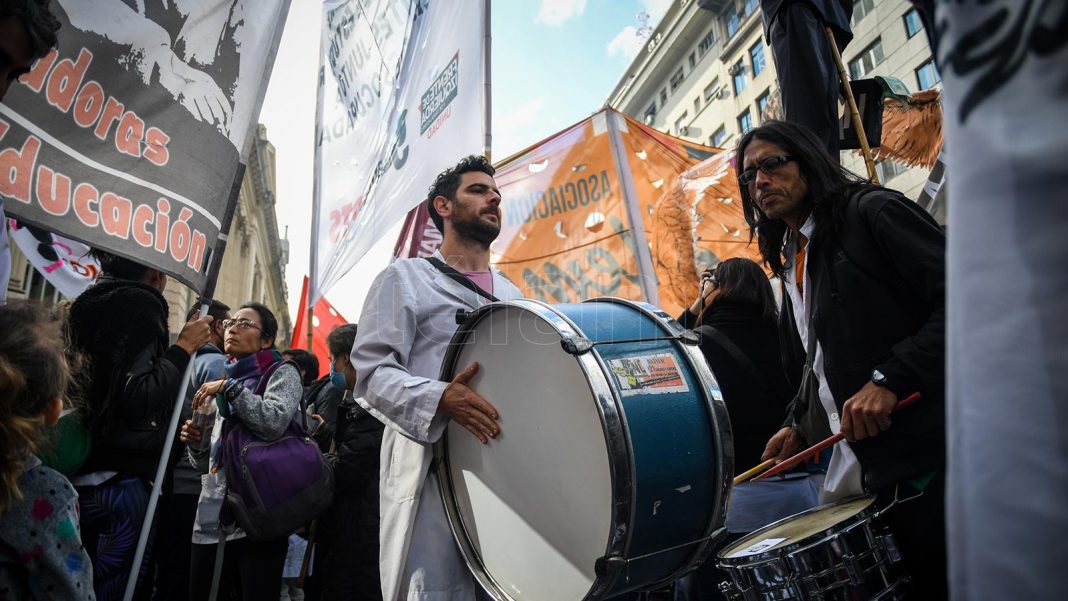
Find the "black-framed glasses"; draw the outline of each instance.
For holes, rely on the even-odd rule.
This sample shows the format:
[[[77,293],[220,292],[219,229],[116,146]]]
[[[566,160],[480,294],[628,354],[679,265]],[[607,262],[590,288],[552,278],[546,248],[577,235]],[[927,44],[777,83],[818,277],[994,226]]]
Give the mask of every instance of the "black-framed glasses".
[[[741,185],[747,187],[755,182],[758,170],[766,174],[771,175],[787,163],[794,160],[792,156],[786,155],[778,155],[764,158],[753,165],[743,170],[739,176],[739,181]]]
[[[232,328],[235,328],[239,330],[249,329],[249,328],[257,330],[261,332],[264,331],[251,320],[246,318],[242,318],[240,319],[226,319],[221,322],[224,330],[228,330]]]

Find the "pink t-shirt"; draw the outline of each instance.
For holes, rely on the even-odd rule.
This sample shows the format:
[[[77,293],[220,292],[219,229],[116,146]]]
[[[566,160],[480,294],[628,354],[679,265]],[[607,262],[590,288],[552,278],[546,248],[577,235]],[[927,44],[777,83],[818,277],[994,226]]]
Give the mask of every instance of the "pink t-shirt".
[[[483,290],[492,295],[493,293],[493,279],[491,271],[474,271],[470,272],[463,272],[468,277],[478,286]]]

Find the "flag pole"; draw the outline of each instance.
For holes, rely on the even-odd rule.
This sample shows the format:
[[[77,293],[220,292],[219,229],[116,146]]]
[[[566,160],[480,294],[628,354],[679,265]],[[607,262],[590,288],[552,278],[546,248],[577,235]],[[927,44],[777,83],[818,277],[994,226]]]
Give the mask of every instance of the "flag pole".
[[[123,597],[124,601],[132,601],[137,588],[138,578],[151,532],[172,450],[179,426],[179,422],[193,371],[197,351],[194,351],[183,373],[177,396],[173,406],[163,447],[156,471],[130,572]],[[245,165],[239,162],[232,185],[225,217],[223,221],[226,231],[220,231],[215,249],[211,257],[205,284],[200,295],[201,304],[198,319],[208,314],[221,266],[229,231],[245,171]]]
[[[492,41],[491,26],[491,0],[483,0],[483,19],[484,23],[483,48],[483,73],[484,85],[483,108],[483,127],[484,131],[483,154],[487,161],[492,162],[492,105],[491,64]]]
[[[880,184],[874,163],[864,127],[850,84],[849,76],[846,70],[833,33],[830,27],[824,27],[825,31],[839,75],[843,94],[846,100],[848,110],[854,127],[856,131],[859,143],[871,183]]]
[[[634,185],[633,176],[619,125],[624,117],[612,108],[604,108],[601,112],[605,119],[609,140],[609,147],[620,185],[627,216],[630,222],[630,227],[638,269],[639,283],[645,298],[645,302],[659,306],[659,296],[655,271],[649,244],[647,239],[640,201]]]
[[[300,309],[306,312],[305,319],[306,345],[308,352],[313,352],[313,312],[318,259],[319,215],[321,203],[321,190],[320,179],[321,175],[322,153],[319,130],[321,126],[324,107],[323,90],[325,82],[325,66],[323,61],[324,47],[324,36],[326,29],[326,10],[321,16],[320,39],[317,76],[317,87],[315,119],[313,130],[313,202],[311,218],[311,235],[309,245],[309,259],[308,282],[306,300],[307,306]]]

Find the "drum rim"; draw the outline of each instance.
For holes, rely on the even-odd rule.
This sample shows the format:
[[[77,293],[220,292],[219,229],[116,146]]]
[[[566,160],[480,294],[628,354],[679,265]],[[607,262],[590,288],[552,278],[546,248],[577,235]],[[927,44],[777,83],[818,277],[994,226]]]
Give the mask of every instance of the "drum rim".
[[[607,448],[613,505],[608,539],[604,556],[626,556],[630,540],[628,534],[633,529],[634,483],[636,478],[634,460],[626,419],[616,392],[607,379],[607,367],[597,351],[574,355],[596,401]],[[452,534],[459,547],[465,563],[483,590],[497,601],[516,601],[489,572],[473,545],[454,501],[454,488],[448,462],[447,437],[448,427],[434,446],[434,463],[438,476],[439,489]],[[477,324],[492,312],[505,307],[514,307],[532,313],[556,329],[562,339],[581,335],[581,329],[571,320],[548,304],[532,299],[518,299],[489,303],[474,310],[457,329],[449,343],[439,375],[443,381],[451,380],[457,359],[464,342]],[[593,598],[609,589],[616,579],[613,573],[607,577],[597,574],[585,598]]]
[[[836,533],[844,522],[852,520],[851,528],[877,517],[876,496],[860,494],[847,497],[803,511],[776,521],[750,533],[731,546],[722,550],[717,555],[717,563],[721,566],[732,568],[741,568],[776,560],[802,550]],[[722,556],[730,549],[736,548],[741,541],[773,529],[782,524],[800,517],[830,508],[854,502],[861,499],[867,499],[871,501],[866,507],[852,516],[825,529],[790,544],[757,554],[734,558]]]
[[[727,502],[733,474],[734,455],[733,434],[726,405],[722,398],[716,398],[707,387],[701,386],[701,393],[708,409],[716,447],[721,459],[718,463],[716,478],[718,482],[715,495],[715,512],[706,528],[704,535],[705,542],[697,547],[690,560],[679,568],[676,572],[658,584],[662,584],[676,580],[691,570],[693,566],[707,559],[712,552],[716,541],[726,535],[726,531],[718,532],[725,523]],[[626,305],[652,318],[663,330],[674,336],[680,336],[687,330],[673,318],[661,309],[648,303],[615,297],[598,297],[585,300],[584,303],[610,303]],[[703,381],[715,383],[718,388],[718,381],[697,345],[686,344],[676,339],[675,346],[687,359],[693,372]]]

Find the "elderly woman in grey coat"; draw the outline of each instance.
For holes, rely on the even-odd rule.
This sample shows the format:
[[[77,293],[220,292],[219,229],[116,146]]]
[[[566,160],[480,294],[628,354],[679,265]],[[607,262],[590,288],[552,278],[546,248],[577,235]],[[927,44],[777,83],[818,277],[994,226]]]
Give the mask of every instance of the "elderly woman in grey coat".
[[[223,423],[227,418],[236,417],[261,439],[274,440],[281,436],[300,407],[303,391],[300,373],[294,365],[284,364],[273,371],[261,397],[253,392],[272,365],[284,360],[273,344],[277,333],[277,320],[268,308],[258,303],[249,303],[242,306],[231,319],[225,322],[224,349],[232,361],[226,368],[227,378],[203,385],[193,398],[194,417],[216,413],[208,445],[202,442],[203,433],[195,420],[186,421],[182,428],[181,439],[189,448],[190,459],[194,467],[205,471],[193,533],[190,572],[190,600],[197,601],[208,598],[212,583],[217,545],[221,536],[219,518],[226,487],[225,472],[219,469],[222,446]],[[225,534],[226,544],[219,586],[220,598],[225,598],[235,589],[245,601],[277,598],[287,549],[287,537],[270,540],[251,540],[239,528]]]

